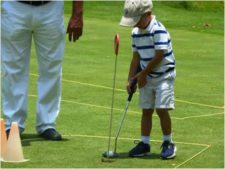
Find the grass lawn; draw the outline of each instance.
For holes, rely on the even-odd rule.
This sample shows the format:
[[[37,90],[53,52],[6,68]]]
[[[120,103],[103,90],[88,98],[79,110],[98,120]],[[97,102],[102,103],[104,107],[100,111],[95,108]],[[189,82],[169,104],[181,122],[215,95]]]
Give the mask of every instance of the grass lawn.
[[[62,142],[45,141],[37,136],[35,130],[35,123],[37,66],[35,52],[32,48],[29,103],[29,114],[26,124],[26,130],[22,138],[24,156],[30,161],[23,163],[1,163],[3,168],[224,168],[224,16],[223,11],[205,11],[187,10],[166,5],[162,2],[155,2],[154,11],[157,17],[168,29],[171,35],[176,59],[177,75],[175,89],[176,108],[171,114],[173,125],[173,139],[178,149],[176,158],[172,160],[159,160],[161,141],[161,131],[158,117],[154,114],[151,140],[152,156],[143,158],[127,158],[127,152],[134,146],[133,140],[140,139],[140,120],[141,114],[138,104],[138,93],[135,94],[126,117],[118,143],[117,151],[121,155],[110,163],[101,163],[101,154],[107,150],[109,122],[111,101],[113,72],[115,56],[113,50],[114,35],[118,32],[120,36],[120,44],[116,84],[115,103],[114,107],[112,135],[115,136],[125,106],[127,95],[125,91],[125,87],[131,56],[131,40],[130,35],[131,29],[119,27],[119,23],[123,9],[123,2],[95,2],[85,1],[84,31],[80,41],[70,44],[66,38],[65,56],[63,74],[63,89],[61,107],[61,111],[57,121],[57,128],[64,137]],[[65,9],[65,20],[66,26],[70,15],[70,2],[66,2]],[[114,139],[112,138],[112,151],[114,146]]]

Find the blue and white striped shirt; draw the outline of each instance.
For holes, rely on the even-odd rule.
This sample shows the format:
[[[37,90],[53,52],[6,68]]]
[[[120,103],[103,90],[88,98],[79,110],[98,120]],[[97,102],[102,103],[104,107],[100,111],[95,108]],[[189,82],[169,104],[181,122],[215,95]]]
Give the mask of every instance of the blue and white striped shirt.
[[[155,55],[155,51],[158,50],[163,50],[164,52],[164,57],[160,64],[155,68],[153,70],[149,75],[151,77],[158,77],[166,72],[170,71],[175,69],[175,59],[174,54],[172,49],[172,45],[170,35],[169,33],[164,26],[164,25],[155,19],[154,15],[153,18],[148,26],[145,30],[142,30],[136,27],[132,30],[132,46],[133,52],[138,52],[140,56],[140,65],[142,69],[146,68],[148,64],[152,59]]]

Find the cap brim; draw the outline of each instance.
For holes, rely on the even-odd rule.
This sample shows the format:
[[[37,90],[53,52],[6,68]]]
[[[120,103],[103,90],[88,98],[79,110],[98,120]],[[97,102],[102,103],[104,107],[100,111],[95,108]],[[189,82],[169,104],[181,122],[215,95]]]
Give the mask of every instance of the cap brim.
[[[142,16],[130,17],[126,17],[122,16],[120,23],[121,26],[133,27],[134,26],[138,23],[141,17]]]

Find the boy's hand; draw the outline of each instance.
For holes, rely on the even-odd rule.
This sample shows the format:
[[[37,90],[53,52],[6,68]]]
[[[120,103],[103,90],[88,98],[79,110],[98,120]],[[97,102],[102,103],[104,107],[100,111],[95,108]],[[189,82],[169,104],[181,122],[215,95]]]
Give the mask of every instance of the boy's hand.
[[[132,79],[132,80],[137,79],[139,88],[140,88],[144,87],[147,83],[147,72],[144,70],[142,70],[142,71],[135,75]]]
[[[129,80],[127,84],[127,93],[130,94],[131,92],[135,93],[136,91],[137,86],[135,83],[135,86],[132,86],[133,80]],[[133,89],[132,90],[132,88],[133,88]]]

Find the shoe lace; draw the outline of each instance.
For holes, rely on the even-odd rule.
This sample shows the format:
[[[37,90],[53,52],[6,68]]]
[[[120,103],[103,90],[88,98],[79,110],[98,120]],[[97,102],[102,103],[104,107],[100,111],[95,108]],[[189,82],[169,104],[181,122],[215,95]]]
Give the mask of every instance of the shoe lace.
[[[170,143],[171,142],[165,141],[164,141],[160,148],[161,148],[164,153],[169,147]]]

